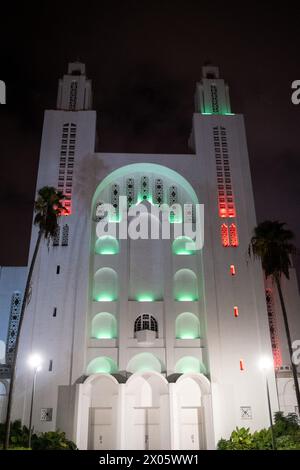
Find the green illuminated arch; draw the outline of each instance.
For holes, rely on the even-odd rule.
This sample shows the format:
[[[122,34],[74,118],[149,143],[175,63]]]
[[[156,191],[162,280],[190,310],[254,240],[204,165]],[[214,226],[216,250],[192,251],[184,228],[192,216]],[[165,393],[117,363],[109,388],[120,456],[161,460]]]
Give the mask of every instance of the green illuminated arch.
[[[103,357],[98,357],[90,361],[87,368],[87,375],[89,375],[99,373],[107,373],[112,374],[118,372],[118,368],[116,362],[112,359],[106,356],[101,356]]]
[[[199,296],[198,287],[198,282],[196,274],[192,270],[184,268],[176,272],[174,276],[174,284],[173,288],[174,292],[174,299],[177,301],[194,301],[198,300]]]
[[[101,182],[97,187],[92,200],[92,213],[94,213],[93,211],[102,191],[108,186],[115,182],[118,178],[122,177],[131,176],[135,173],[141,173],[145,174],[150,173],[156,173],[163,177],[166,177],[171,179],[175,185],[177,185],[185,190],[189,196],[190,200],[190,203],[197,204],[198,200],[197,196],[192,186],[185,178],[175,171],[165,166],[151,163],[138,163],[134,164],[126,165],[115,170],[108,174]]]
[[[196,252],[195,242],[189,237],[185,236],[180,236],[173,241],[172,247],[172,251],[174,255],[194,255]]]
[[[188,312],[184,312],[179,315],[176,319],[176,339],[193,339],[200,338],[200,323],[198,318],[195,314]]]
[[[132,357],[127,366],[127,371],[132,372],[130,373],[149,371],[155,371],[161,373],[162,371],[162,365],[159,359],[151,353],[144,352],[136,355]]]
[[[101,312],[94,317],[92,321],[92,337],[99,339],[112,339],[117,337],[117,322],[115,316],[107,312]]]
[[[95,246],[95,252],[96,254],[105,255],[114,255],[119,253],[119,243],[117,239],[112,236],[108,235],[106,235],[97,239]]]
[[[185,356],[180,359],[177,362],[175,366],[175,372],[178,373],[201,373],[206,374],[206,369],[204,365],[200,360],[195,357],[191,356]]]
[[[98,270],[95,274],[94,278],[93,299],[96,301],[113,301],[118,299],[118,277],[116,272],[111,268],[105,267]]]

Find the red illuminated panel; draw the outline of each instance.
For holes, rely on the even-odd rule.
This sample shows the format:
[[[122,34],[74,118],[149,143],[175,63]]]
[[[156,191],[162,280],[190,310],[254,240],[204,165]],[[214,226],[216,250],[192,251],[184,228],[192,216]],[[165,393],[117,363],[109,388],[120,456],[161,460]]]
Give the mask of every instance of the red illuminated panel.
[[[71,215],[72,211],[72,201],[70,200],[64,200],[62,203],[62,204],[64,207],[64,209],[61,215],[63,216],[67,216]]]
[[[227,213],[226,204],[220,201],[220,197],[219,200],[219,215],[222,219],[223,218],[227,217]]]
[[[274,349],[272,351],[273,355],[274,363],[275,368],[280,368],[282,365],[282,359],[281,352],[279,348]]]
[[[230,265],[230,272],[233,277],[236,273],[235,267],[232,263],[232,265]]]
[[[237,229],[236,225],[235,224],[231,224],[229,228],[230,242],[230,246],[237,247],[239,244]]]
[[[240,370],[243,371],[245,370],[245,365],[243,360],[241,358],[239,362],[240,366]]]
[[[237,306],[234,306],[234,317],[238,317],[239,315],[239,310]]]
[[[227,209],[227,213],[229,218],[237,217],[236,216],[236,212],[234,204],[228,204]]]
[[[227,224],[222,224],[221,227],[221,238],[222,244],[224,247],[228,247],[229,245],[229,232]]]

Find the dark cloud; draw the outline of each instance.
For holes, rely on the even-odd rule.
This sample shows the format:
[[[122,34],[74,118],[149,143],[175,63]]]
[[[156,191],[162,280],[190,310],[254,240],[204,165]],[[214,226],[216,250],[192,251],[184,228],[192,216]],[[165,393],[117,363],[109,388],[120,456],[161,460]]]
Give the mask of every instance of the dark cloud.
[[[24,264],[26,260],[44,108],[54,108],[56,101],[57,80],[66,70],[68,61],[79,58],[86,63],[89,77],[93,79],[95,108],[98,112],[98,151],[125,152],[188,153],[187,142],[191,125],[195,82],[200,78],[202,64],[208,59],[220,66],[222,75],[230,84],[232,107],[235,112],[242,112],[245,116],[258,220],[270,218],[286,221],[295,233],[300,245],[299,208],[299,156],[300,150],[299,131],[300,109],[290,103],[290,86],[292,81],[300,78],[299,53],[299,11],[286,5],[241,3],[239,8],[230,4],[193,1],[98,1],[81,4],[55,1],[11,3],[2,9],[0,37],[0,78],[6,80],[8,105],[0,107],[1,209],[3,223],[0,264]]]

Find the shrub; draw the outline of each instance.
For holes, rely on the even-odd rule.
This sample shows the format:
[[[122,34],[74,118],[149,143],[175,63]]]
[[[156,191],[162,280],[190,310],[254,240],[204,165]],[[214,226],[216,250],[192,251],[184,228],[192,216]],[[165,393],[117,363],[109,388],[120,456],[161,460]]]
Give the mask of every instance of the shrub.
[[[53,432],[46,432],[41,434],[37,438],[32,441],[32,450],[76,450],[76,445],[71,441],[67,439],[65,433],[58,431]]]
[[[270,428],[268,429],[263,429],[259,431],[257,431],[253,433],[253,437],[254,449],[259,450],[272,450],[272,436]]]
[[[254,449],[253,437],[250,432],[249,428],[237,428],[231,433],[229,440],[221,439],[218,444],[218,450],[249,450]]]
[[[287,436],[282,436],[277,438],[276,441],[278,451],[279,450],[300,450],[300,442],[295,441],[295,440],[292,436],[286,435]]]
[[[275,418],[275,423],[273,427],[275,436],[278,437],[286,435],[293,435],[299,433],[300,429],[299,423],[299,419],[295,413],[290,413],[285,416],[284,417],[283,412],[276,412],[274,416]]]
[[[76,446],[73,442],[67,439],[64,432],[58,431],[53,432],[48,432],[42,433],[38,435],[34,433],[32,435],[32,450],[75,450]],[[28,447],[29,429],[25,426],[21,426],[21,420],[17,420],[11,423],[10,442],[10,450],[29,450]],[[0,425],[0,442],[4,442],[5,430],[5,426],[2,422]]]
[[[236,428],[231,434],[230,438],[227,440],[222,438],[218,443],[217,448],[220,450],[272,450],[272,437],[271,428],[263,429],[252,434],[248,428]],[[285,417],[282,412],[277,412],[275,415],[273,430],[276,442],[276,448],[279,450],[300,450],[300,426],[299,419],[295,413],[290,413]]]
[[[29,430],[27,427],[21,424],[21,420],[17,420],[11,423],[10,434],[10,447],[17,448],[24,448],[28,446]],[[5,424],[1,422],[0,427],[0,442],[4,442],[5,432]],[[32,439],[35,439],[37,437],[36,434],[32,434]]]

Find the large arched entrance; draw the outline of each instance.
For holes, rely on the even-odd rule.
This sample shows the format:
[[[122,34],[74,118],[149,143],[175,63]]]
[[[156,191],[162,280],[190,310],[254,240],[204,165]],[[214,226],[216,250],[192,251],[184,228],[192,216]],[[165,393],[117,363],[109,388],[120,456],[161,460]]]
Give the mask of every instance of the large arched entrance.
[[[181,375],[178,379],[175,385],[176,403],[176,410],[173,411],[176,413],[176,435],[175,439],[177,442],[176,448],[180,449],[195,450],[207,449],[209,445],[211,431],[212,415],[211,404],[210,383],[206,377],[200,373],[187,373]]]
[[[168,382],[162,375],[154,371],[149,371],[133,374],[126,383],[125,390],[125,421],[126,425],[125,444],[126,449],[148,450],[161,449],[170,449],[170,443],[169,401],[168,388]]]
[[[109,450],[118,449],[120,444],[119,433],[119,383],[112,375],[103,373],[94,374],[87,378],[85,382],[79,386],[80,390],[78,395],[77,412],[77,444],[80,449],[103,450]]]

